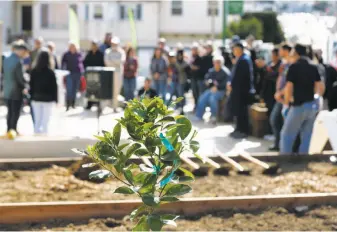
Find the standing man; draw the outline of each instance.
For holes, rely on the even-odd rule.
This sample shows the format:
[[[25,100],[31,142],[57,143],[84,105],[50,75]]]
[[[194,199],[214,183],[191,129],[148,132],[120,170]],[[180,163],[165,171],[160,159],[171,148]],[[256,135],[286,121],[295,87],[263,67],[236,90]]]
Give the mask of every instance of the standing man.
[[[69,42],[69,48],[67,52],[63,55],[62,60],[62,69],[67,70],[71,73],[70,74],[66,76],[66,89],[67,95],[66,110],[68,111],[70,107],[75,108],[75,102],[78,89],[79,91],[80,85],[80,81],[81,77],[84,72],[83,61],[82,55],[79,52],[77,46],[74,42]]]
[[[54,65],[55,66],[50,68],[54,69],[58,69],[60,68],[58,64],[58,60],[56,55],[55,52],[55,43],[50,41],[47,43],[47,47],[50,53],[50,59],[52,59]]]
[[[248,55],[244,53],[244,47],[241,43],[237,43],[233,45],[233,53],[236,59],[235,64],[232,70],[232,78],[228,85],[229,92],[231,91],[229,99],[229,106],[232,111],[232,115],[236,117],[236,126],[235,131],[229,135],[233,138],[238,139],[247,138],[249,131],[249,127],[248,106],[250,105],[252,96],[255,92],[253,81],[254,78],[253,73],[253,64],[251,59]]]
[[[37,61],[37,57],[43,45],[43,38],[41,37],[39,37],[34,40],[34,47],[32,51],[31,52],[31,60],[32,66],[31,68],[35,67],[35,65]]]
[[[281,63],[281,61],[279,55],[279,49],[275,47],[272,51],[272,59],[270,63],[266,65],[264,60],[260,59],[256,59],[256,64],[258,68],[262,69],[261,72],[263,77],[262,82],[262,88],[260,94],[260,96],[264,103],[265,103],[268,110],[268,117],[270,117],[271,112],[274,106],[275,102],[274,96],[276,91],[276,82],[279,75],[279,70]]]
[[[99,47],[99,50],[104,54],[106,50],[107,49],[111,47],[111,45],[112,33],[106,33],[105,36],[103,44],[102,43]]]
[[[106,66],[115,68],[113,80],[113,87],[112,85],[113,93],[112,106],[115,111],[117,111],[118,105],[118,97],[120,93],[122,85],[123,75],[123,69],[124,63],[126,58],[124,50],[120,47],[120,39],[116,36],[112,38],[111,43],[111,47],[109,48],[105,51],[104,60]]]
[[[162,52],[163,55],[167,57],[168,57],[170,49],[166,44],[166,39],[164,38],[160,38],[158,42],[158,48],[160,48]]]
[[[205,47],[206,52],[204,56],[201,57],[201,61],[200,74],[204,79],[206,75],[211,68],[213,68],[213,49],[212,42],[210,41],[208,41]],[[201,89],[200,92],[200,94],[205,90],[203,89]]]
[[[104,53],[103,53],[99,50],[98,43],[97,41],[93,40],[91,43],[91,49],[87,54],[83,62],[84,68],[85,69],[88,67],[103,67],[105,66],[104,61]],[[94,103],[95,102],[88,100],[88,101],[86,109],[89,111]]]
[[[299,150],[299,153],[307,154],[309,149],[314,122],[318,111],[318,106],[314,98],[315,92],[321,96],[324,94],[325,88],[320,76],[317,66],[311,63],[309,58],[307,56],[306,47],[297,43],[292,51],[295,61],[289,68],[287,75],[286,85],[284,91],[284,104],[282,112],[285,119],[284,125],[281,132],[280,151],[287,154],[292,153],[293,145],[298,134],[300,134],[301,142]]]
[[[28,93],[25,87],[24,73],[24,69],[21,61],[24,57],[27,50],[27,46],[23,43],[15,42],[12,47],[13,53],[9,57],[5,58],[4,63],[4,99],[5,99],[8,111],[7,116],[7,132],[13,130],[17,132],[17,125],[20,115],[22,105],[23,101],[23,95]]]
[[[192,54],[190,67],[191,73],[191,79],[192,91],[195,102],[195,108],[196,108],[198,101],[198,99],[202,92],[202,90],[204,87],[204,77],[201,73],[201,67],[202,63],[201,58],[199,54],[199,45],[196,43],[194,43],[192,47]]]
[[[273,133],[275,138],[273,146],[268,149],[271,151],[279,151],[279,147],[281,128],[282,130],[283,122],[282,112],[284,97],[283,99],[284,93],[284,88],[286,84],[286,77],[290,64],[290,52],[292,48],[287,44],[283,44],[280,49],[279,52],[282,62],[279,69],[279,75],[276,82],[276,92],[274,96],[276,102],[272,110],[269,120]]]

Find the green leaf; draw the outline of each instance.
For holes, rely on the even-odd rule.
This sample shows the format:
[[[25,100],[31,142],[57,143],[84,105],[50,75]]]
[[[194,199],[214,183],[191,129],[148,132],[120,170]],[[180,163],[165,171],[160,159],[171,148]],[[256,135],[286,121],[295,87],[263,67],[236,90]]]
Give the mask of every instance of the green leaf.
[[[179,157],[176,151],[172,151],[170,152],[168,151],[162,155],[161,158],[162,160],[167,161],[171,161],[178,160],[179,158]]]
[[[106,142],[106,138],[102,136],[94,135],[94,137],[103,142]]]
[[[130,144],[128,143],[126,143],[118,146],[118,150],[121,151]]]
[[[156,138],[148,137],[145,139],[145,146],[148,147],[154,147],[159,146],[161,145],[161,141],[160,138]]]
[[[130,215],[130,217],[131,221],[132,221],[142,213],[147,211],[148,207],[145,205],[141,205],[141,206],[134,210],[132,212]]]
[[[152,128],[153,126],[153,122],[148,122],[150,123],[146,123],[142,126],[143,130],[147,131],[148,130]]]
[[[139,149],[135,151],[134,154],[138,156],[144,156],[149,154],[149,151],[145,149]]]
[[[202,157],[199,155],[195,153],[194,156],[200,160],[200,161],[204,161]]]
[[[158,215],[152,215],[148,216],[147,222],[150,227],[151,231],[161,231],[162,228],[164,224],[163,223],[161,220],[161,217]]]
[[[198,132],[195,130],[194,130],[190,140],[191,141],[197,136]]]
[[[178,128],[178,132],[181,138],[182,139],[184,140],[190,133],[192,129],[192,125],[191,123],[186,117],[179,115],[180,116],[176,116],[176,122],[180,124],[182,124],[184,125]]]
[[[170,116],[165,116],[165,117],[161,119],[156,123],[170,122],[175,122],[175,121],[174,117]]]
[[[120,141],[121,133],[121,124],[119,123],[117,123],[113,130],[113,134],[112,139],[114,145],[118,146]]]
[[[125,168],[125,170],[129,170],[138,169],[139,167],[137,164],[133,163],[129,165]]]
[[[179,201],[179,199],[175,197],[168,196],[164,196],[162,197],[161,197],[160,201],[163,202],[175,202]]]
[[[145,181],[146,180],[148,176],[153,175],[149,173],[145,173],[143,172],[138,174],[133,178],[134,182],[134,183],[138,184],[142,184],[142,186],[144,185]]]
[[[131,157],[132,154],[135,154],[133,153],[141,147],[142,146],[138,143],[133,143],[135,144],[132,144],[129,148],[126,153],[126,155],[128,158]]]
[[[200,145],[198,141],[190,141],[190,147],[193,152],[194,153],[195,153],[199,150],[200,146]]]
[[[144,204],[149,206],[154,207],[158,206],[160,202],[160,198],[158,197],[156,197],[152,194],[145,194],[142,196],[142,200]]]
[[[174,101],[177,105],[177,103],[181,102],[184,98],[185,97],[179,97]]]
[[[151,174],[147,176],[144,181],[142,186],[139,190],[138,192],[141,194],[152,193],[153,193],[155,189],[155,185],[157,181],[157,176],[153,174]]]
[[[125,170],[124,172],[124,176],[127,181],[132,185],[133,185],[133,176],[131,171],[129,170]]]
[[[192,190],[190,186],[183,184],[178,184],[170,186],[168,190],[166,191],[165,196],[180,196],[185,194],[191,192],[191,189]]]
[[[189,176],[181,176],[183,177],[179,177],[179,182],[193,182],[194,180],[194,178]]]
[[[134,192],[131,188],[124,186],[118,188],[113,192],[115,193],[124,194],[131,195],[129,194],[134,194]]]
[[[135,227],[133,227],[132,231],[150,231],[150,227],[148,223],[147,222],[147,217],[144,215],[143,215],[138,222]]]
[[[83,163],[82,168],[88,168],[93,167],[97,165],[96,163],[86,163],[88,164],[84,164]]]
[[[189,171],[181,167],[178,169],[181,170],[185,175],[186,176],[192,177],[194,180],[194,175]]]
[[[111,176],[112,175],[110,171],[104,170],[98,170],[91,172],[89,175],[89,179],[104,179]]]

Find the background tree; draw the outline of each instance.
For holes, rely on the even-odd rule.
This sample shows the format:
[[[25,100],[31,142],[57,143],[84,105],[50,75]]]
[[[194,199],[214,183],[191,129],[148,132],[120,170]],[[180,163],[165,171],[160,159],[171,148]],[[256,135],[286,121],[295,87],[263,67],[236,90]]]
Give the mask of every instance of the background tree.
[[[256,18],[254,17],[250,17],[252,18],[242,19],[240,21],[232,22],[229,26],[227,36],[229,37],[232,35],[237,35],[241,37],[239,38],[245,38],[250,34],[254,36],[257,40],[263,39],[263,26],[261,22]]]
[[[271,42],[275,44],[278,44],[285,40],[284,39],[284,33],[282,28],[277,18],[277,14],[274,12],[259,12],[255,13],[247,13],[243,15],[242,20],[254,18],[258,19],[262,24],[263,26],[263,35],[262,37],[264,42]]]

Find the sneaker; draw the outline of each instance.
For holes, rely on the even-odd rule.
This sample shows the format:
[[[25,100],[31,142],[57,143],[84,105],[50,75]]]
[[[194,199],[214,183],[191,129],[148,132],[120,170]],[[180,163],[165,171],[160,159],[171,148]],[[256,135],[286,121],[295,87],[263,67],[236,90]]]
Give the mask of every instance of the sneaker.
[[[272,147],[269,147],[268,151],[269,149],[269,151],[278,152],[279,151],[279,147],[275,146],[270,146]]]
[[[241,132],[234,130],[236,131],[231,132],[229,135],[229,136],[233,138],[239,133]]]

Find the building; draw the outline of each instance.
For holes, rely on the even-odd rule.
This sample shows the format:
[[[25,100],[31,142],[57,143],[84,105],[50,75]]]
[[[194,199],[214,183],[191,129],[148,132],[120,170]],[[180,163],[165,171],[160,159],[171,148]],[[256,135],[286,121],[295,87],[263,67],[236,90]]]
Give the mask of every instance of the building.
[[[4,26],[7,31],[5,35],[7,42],[16,35],[24,35],[30,37],[42,36],[46,40],[53,40],[57,45],[57,51],[64,48],[69,40],[68,19],[68,10],[70,6],[76,11],[79,19],[81,44],[85,47],[91,39],[99,39],[103,38],[106,32],[111,32],[120,37],[123,42],[131,41],[132,37],[131,28],[128,14],[131,8],[134,15],[138,46],[143,47],[149,47],[155,45],[159,37],[163,36],[173,43],[180,41],[189,43],[194,40],[205,39],[211,38],[212,36],[220,38],[223,26],[223,0],[191,0],[179,1],[175,0],[171,1],[142,1],[138,0],[128,1],[114,1],[106,2],[94,1],[90,2],[64,1],[41,1],[37,0],[29,1],[13,1],[0,2],[1,10],[0,19],[8,23]]]

